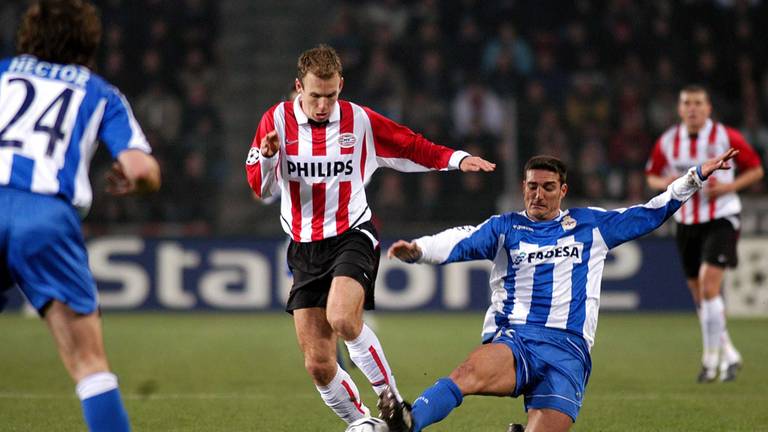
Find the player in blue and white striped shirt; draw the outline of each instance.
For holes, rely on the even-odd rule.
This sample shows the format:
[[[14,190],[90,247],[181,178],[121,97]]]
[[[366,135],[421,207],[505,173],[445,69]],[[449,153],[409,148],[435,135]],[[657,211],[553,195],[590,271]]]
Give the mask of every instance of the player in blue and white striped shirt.
[[[417,398],[412,408],[385,391],[380,398],[379,407],[392,432],[417,431],[444,418],[468,395],[523,396],[528,418],[527,431],[566,431],[577,418],[591,370],[590,349],[594,342],[604,261],[609,249],[653,231],[678,210],[682,204],[701,188],[708,176],[718,169],[730,169],[728,162],[739,152],[732,149],[691,170],[670,185],[667,190],[643,205],[608,211],[597,208],[577,208],[561,211],[561,202],[568,190],[565,165],[556,158],[541,156],[532,158],[526,165],[523,186],[525,211],[492,217],[477,227],[459,227],[409,242],[400,240],[389,249],[388,255],[409,262],[440,264],[481,259],[494,261],[490,279],[491,304],[486,315],[483,330],[483,343],[447,378],[443,378]]]
[[[116,376],[110,372],[103,344],[95,283],[88,267],[88,260],[81,230],[80,218],[87,213],[93,198],[87,171],[98,140],[103,141],[115,159],[108,191],[117,195],[158,190],[160,183],[159,168],[125,98],[114,88],[90,70],[101,36],[101,24],[94,6],[82,0],[41,0],[31,5],[24,15],[18,34],[19,56],[0,60],[0,205],[3,215],[0,219],[0,307],[3,302],[2,292],[16,284],[48,324],[66,369],[77,384],[76,389],[89,431],[128,431],[130,426],[120,395]]]

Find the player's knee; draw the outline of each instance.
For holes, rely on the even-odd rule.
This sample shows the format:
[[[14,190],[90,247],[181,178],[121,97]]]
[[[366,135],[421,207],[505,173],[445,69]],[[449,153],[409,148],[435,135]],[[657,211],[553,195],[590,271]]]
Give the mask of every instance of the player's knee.
[[[356,319],[342,314],[328,312],[327,319],[333,331],[345,340],[351,340],[357,338],[362,327],[361,323],[358,323]]]
[[[476,366],[469,362],[464,362],[451,373],[450,377],[459,388],[463,394],[474,394],[479,393],[484,389],[486,384]]]
[[[700,298],[703,300],[709,300],[713,299],[717,297],[721,294],[721,285],[718,283],[714,283],[711,281],[707,281],[701,284],[700,291]]]
[[[305,358],[305,368],[316,384],[321,385],[328,385],[334,377],[336,373],[337,364],[330,359],[325,359]]]

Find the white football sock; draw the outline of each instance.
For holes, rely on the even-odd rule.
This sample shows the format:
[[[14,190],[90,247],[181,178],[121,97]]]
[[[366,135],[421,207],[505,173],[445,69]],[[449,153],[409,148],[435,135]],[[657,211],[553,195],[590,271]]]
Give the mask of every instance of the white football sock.
[[[721,337],[721,346],[722,356],[721,361],[727,365],[735,363],[739,363],[743,360],[740,354],[733,344],[729,335],[727,328],[724,328]]]
[[[337,372],[331,382],[326,386],[316,386],[316,387],[325,403],[343,420],[348,424],[353,422],[361,418],[370,416],[370,411],[362,402],[358,389],[350,376],[341,366],[337,365]]]
[[[722,350],[724,360],[728,362],[729,364],[741,362],[742,357],[739,352],[732,343],[728,333],[727,328],[721,336]]]
[[[702,365],[708,368],[713,368],[717,367],[721,344],[721,337],[725,327],[724,305],[722,298],[719,296],[709,300],[703,299],[701,303],[701,319],[703,342],[704,347],[702,359]]]
[[[110,372],[97,372],[81,379],[76,386],[76,393],[81,401],[107,392],[118,388],[118,381],[116,376]]]
[[[345,342],[349,351],[350,357],[360,370],[368,379],[377,395],[381,394],[384,390],[385,385],[389,385],[399,401],[403,401],[397,389],[395,380],[385,356],[381,345],[375,333],[364,323],[362,330],[356,339]]]

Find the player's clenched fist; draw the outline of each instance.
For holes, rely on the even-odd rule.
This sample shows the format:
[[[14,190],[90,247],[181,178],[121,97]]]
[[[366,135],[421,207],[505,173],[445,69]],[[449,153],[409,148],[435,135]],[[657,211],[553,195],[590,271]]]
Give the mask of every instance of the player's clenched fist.
[[[273,156],[277,152],[279,148],[279,140],[275,129],[265,135],[262,139],[260,145],[260,154],[263,156],[268,158]]]
[[[390,259],[394,257],[408,263],[415,263],[422,255],[422,249],[414,242],[408,242],[403,240],[399,240],[389,248],[387,255]]]

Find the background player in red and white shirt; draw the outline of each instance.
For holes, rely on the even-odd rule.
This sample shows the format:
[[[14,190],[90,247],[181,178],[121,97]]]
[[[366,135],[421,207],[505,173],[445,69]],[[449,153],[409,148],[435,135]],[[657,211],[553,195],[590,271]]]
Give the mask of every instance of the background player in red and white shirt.
[[[760,158],[739,132],[710,119],[712,107],[707,90],[697,85],[688,85],[680,91],[678,113],[683,122],[668,129],[657,141],[647,164],[646,173],[649,186],[654,189],[664,189],[687,167],[698,164],[731,148],[740,150],[735,159],[736,171],[718,171],[703,189],[693,196],[674,216],[678,223],[677,242],[688,284],[699,314],[703,343],[702,369],[698,378],[699,382],[713,382],[717,376],[719,363],[720,381],[733,380],[742,362],[741,356],[732,344],[727,329],[721,289],[725,268],[737,266],[736,248],[740,226],[739,215],[742,206],[737,192],[760,180],[764,174]]]
[[[261,199],[281,191],[281,225],[291,239],[287,258],[294,280],[286,310],[293,314],[298,341],[305,358],[305,365],[324,401],[340,418],[349,423],[369,414],[351,377],[337,364],[336,341],[339,337],[345,341],[352,360],[366,376],[378,395],[388,385],[395,389],[395,381],[378,339],[362,320],[363,309],[372,309],[374,288],[380,255],[378,235],[372,223],[364,186],[374,171],[382,166],[408,172],[433,170],[494,171],[495,165],[485,160],[432,143],[420,135],[369,109],[338,98],[343,86],[342,67],[339,57],[331,47],[321,45],[300,54],[295,86],[299,96],[294,100],[276,104],[263,115],[246,161],[246,172],[251,187]]]

